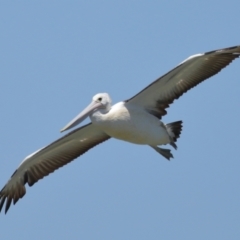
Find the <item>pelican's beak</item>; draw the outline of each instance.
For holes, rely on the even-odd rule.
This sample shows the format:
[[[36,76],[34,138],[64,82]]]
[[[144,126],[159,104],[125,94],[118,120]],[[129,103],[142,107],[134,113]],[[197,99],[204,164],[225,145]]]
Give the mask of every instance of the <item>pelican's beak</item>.
[[[94,112],[94,110],[101,108],[103,106],[100,102],[92,101],[92,103],[88,106],[79,114],[63,128],[59,131],[62,132],[71,128],[74,127],[80,123],[85,119],[92,113]]]

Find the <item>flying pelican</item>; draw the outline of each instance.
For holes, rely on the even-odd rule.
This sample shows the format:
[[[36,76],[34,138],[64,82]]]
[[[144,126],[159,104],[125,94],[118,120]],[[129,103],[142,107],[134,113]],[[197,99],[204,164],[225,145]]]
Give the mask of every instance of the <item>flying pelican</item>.
[[[26,191],[25,186],[26,182],[30,187],[39,180],[83,154],[90,149],[112,137],[118,139],[137,144],[148,145],[169,160],[173,156],[170,150],[158,147],[160,145],[164,145],[169,144],[177,150],[176,142],[180,135],[182,128],[182,121],[165,124],[160,121],[161,117],[167,113],[165,109],[183,94],[206,79],[216,74],[229,64],[236,58],[240,57],[240,46],[232,47],[194,55],[189,57],[172,70],[159,78],[133,97],[125,101],[120,102],[112,106],[110,96],[106,93],[100,93],[95,95],[92,100],[91,104],[61,130],[62,132],[76,126],[89,116],[91,120],[91,123],[76,129],[47,146],[31,154],[24,159],[0,192],[0,212],[6,200],[5,209],[6,214],[12,202],[14,204],[25,195]]]

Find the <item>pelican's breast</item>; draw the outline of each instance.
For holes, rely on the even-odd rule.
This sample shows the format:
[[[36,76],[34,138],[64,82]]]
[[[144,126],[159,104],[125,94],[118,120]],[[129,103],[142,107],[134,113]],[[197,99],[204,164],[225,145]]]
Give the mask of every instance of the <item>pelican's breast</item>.
[[[124,129],[129,126],[129,124],[131,121],[131,114],[124,104],[124,102],[119,102],[111,107],[110,111],[103,113],[100,111],[96,111],[91,117],[92,122],[100,127],[105,130],[110,129]]]

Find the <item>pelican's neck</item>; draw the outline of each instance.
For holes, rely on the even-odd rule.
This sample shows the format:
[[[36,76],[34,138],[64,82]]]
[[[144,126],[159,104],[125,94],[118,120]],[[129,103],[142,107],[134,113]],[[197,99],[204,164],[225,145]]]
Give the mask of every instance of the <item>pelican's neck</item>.
[[[99,109],[95,111],[90,115],[91,122],[92,121],[94,123],[99,123],[103,121],[105,120],[103,119],[107,116],[105,115],[111,110],[109,109]]]

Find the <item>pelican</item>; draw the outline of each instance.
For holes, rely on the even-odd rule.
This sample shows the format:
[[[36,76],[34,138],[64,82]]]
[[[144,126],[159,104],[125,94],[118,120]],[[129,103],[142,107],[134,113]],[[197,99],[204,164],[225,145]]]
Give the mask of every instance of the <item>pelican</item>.
[[[174,157],[169,149],[161,148],[158,146],[169,144],[174,148],[177,149],[176,141],[180,136],[182,128],[182,121],[178,121],[166,124],[160,121],[162,117],[167,113],[166,110],[173,101],[195,86],[212,76],[216,74],[233,61],[240,56],[240,45],[232,47],[208,52],[191,56],[182,62],[173,69],[155,81],[131,98],[125,101],[120,102],[112,106],[109,94],[105,93],[99,93],[94,96],[90,105],[64,127],[61,132],[71,129],[90,116],[91,122],[74,130],[47,146],[31,154],[24,159],[0,192],[0,212],[5,202],[5,215],[9,209],[11,203],[16,204],[18,200],[24,196],[26,192],[25,183],[31,186],[44,177],[48,175],[57,169],[65,165],[95,146],[111,138],[111,137],[136,144],[148,145],[168,160]]]

